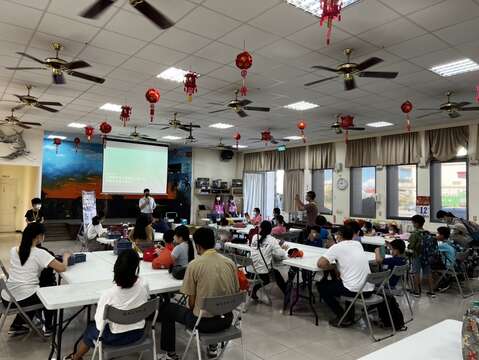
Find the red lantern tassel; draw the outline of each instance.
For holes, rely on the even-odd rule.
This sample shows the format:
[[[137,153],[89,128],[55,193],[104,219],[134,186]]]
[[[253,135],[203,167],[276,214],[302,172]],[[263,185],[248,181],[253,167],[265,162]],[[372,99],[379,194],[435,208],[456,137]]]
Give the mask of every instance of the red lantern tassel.
[[[410,119],[409,115],[406,115],[406,130],[408,133],[411,132],[411,128],[412,128]]]
[[[345,131],[345,142],[347,145],[349,137],[349,133],[347,129]]]
[[[150,105],[150,122],[153,122],[155,111],[155,106],[152,102]]]
[[[242,96],[246,96],[248,90],[246,86],[246,82],[247,70],[242,70],[241,73],[242,79],[243,77],[242,83],[242,87],[240,89],[240,95]]]

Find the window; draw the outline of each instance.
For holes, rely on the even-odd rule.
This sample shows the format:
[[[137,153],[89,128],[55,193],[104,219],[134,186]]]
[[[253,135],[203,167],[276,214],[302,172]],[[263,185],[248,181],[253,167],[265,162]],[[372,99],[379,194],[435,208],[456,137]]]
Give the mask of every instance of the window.
[[[451,212],[456,216],[467,219],[468,214],[467,207],[467,203],[468,193],[467,188],[468,184],[467,163],[465,160],[456,160],[449,162],[432,162],[430,171],[431,179],[431,216],[434,221],[438,221],[435,216],[437,211],[441,209]]]
[[[282,210],[283,210],[283,202],[284,198],[283,194],[284,188],[284,170],[278,170],[274,172],[275,174],[275,196],[274,207],[276,207]]]
[[[359,217],[372,218],[376,218],[376,207],[375,196],[376,190],[375,167],[363,167],[361,168],[351,168],[351,180],[350,178],[351,186],[350,190],[351,196],[351,208],[350,212],[351,216]]]
[[[251,173],[244,173],[244,211],[251,213],[255,207],[260,208],[263,218],[267,219],[272,217],[272,212],[274,207],[283,208],[283,190],[284,170],[280,170],[276,171]]]
[[[398,166],[389,166],[387,169],[387,218],[409,218],[416,214],[417,175],[417,169],[416,165],[402,165]]]
[[[325,214],[331,215],[333,211],[333,171],[332,169],[325,169],[323,170],[313,170],[312,175],[312,189],[316,194],[316,202],[318,206],[320,213]]]

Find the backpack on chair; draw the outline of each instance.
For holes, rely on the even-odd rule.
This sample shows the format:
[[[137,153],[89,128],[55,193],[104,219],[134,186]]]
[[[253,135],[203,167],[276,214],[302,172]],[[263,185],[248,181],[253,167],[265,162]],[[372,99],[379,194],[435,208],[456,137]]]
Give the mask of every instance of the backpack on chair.
[[[434,236],[430,233],[426,231],[422,232],[421,253],[420,257],[422,265],[426,266],[436,262],[436,257],[440,257],[438,250],[438,245],[437,241]]]

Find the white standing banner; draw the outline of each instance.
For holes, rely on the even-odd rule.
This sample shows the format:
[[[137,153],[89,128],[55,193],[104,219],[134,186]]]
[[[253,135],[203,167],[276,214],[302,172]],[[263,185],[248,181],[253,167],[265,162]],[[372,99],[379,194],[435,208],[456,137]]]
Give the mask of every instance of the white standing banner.
[[[83,223],[85,230],[87,226],[88,225],[92,222],[92,218],[97,215],[96,206],[96,196],[95,191],[82,191],[82,201]]]

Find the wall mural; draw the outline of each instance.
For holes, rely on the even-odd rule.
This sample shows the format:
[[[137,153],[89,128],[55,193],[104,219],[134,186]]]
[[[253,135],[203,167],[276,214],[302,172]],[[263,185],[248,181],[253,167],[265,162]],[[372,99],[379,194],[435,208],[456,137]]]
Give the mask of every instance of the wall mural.
[[[13,133],[7,135],[7,134],[0,129],[0,143],[8,144],[9,149],[5,155],[0,156],[0,158],[8,160],[13,160],[19,157],[23,156],[27,156],[31,153],[27,149],[27,147],[22,135],[23,131],[16,132],[13,128]]]
[[[102,144],[83,142],[78,149],[72,141],[62,141],[56,153],[56,148],[51,139],[44,139],[42,177],[42,196],[44,202],[46,217],[51,219],[56,218],[60,219],[64,218],[81,219],[81,190],[96,191],[98,209],[103,209],[109,218],[134,218],[138,212],[137,203],[139,196],[105,195],[101,194],[103,159],[103,148]],[[192,152],[191,147],[181,147],[177,148],[169,148],[167,195],[155,197],[160,208],[164,211],[177,212],[181,218],[189,219],[190,215],[189,211],[191,202]]]

